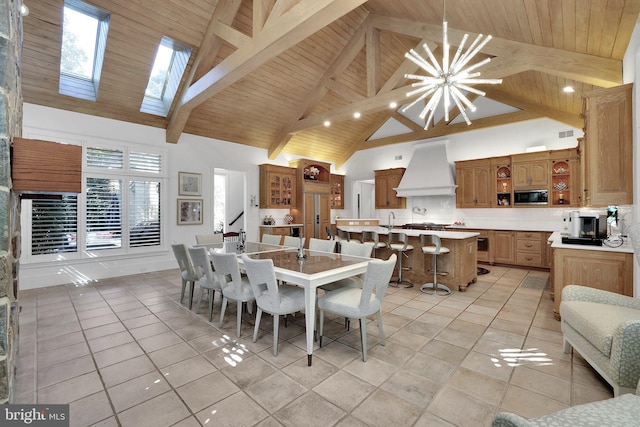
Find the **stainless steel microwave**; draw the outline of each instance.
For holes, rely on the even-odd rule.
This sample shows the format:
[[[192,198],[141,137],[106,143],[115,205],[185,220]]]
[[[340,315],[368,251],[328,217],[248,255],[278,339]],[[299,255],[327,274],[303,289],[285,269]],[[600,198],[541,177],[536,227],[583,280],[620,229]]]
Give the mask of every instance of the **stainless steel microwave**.
[[[548,190],[514,190],[514,205],[518,206],[527,205],[548,205]]]

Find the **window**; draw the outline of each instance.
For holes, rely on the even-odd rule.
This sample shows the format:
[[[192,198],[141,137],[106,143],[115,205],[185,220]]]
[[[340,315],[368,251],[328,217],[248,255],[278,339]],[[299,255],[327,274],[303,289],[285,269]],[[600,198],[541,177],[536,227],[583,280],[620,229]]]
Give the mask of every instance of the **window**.
[[[140,111],[142,112],[166,117],[173,101],[178,88],[191,53],[191,48],[164,36],[159,45]]]
[[[164,158],[162,154],[133,149],[89,146],[84,149],[85,160],[84,177],[85,183],[83,193],[79,195],[63,195],[61,199],[43,197],[30,200],[31,226],[31,251],[24,250],[31,255],[31,260],[44,260],[59,259],[61,253],[66,253],[64,259],[101,256],[153,250],[163,247],[161,214],[162,210],[162,192],[165,186]]]
[[[77,238],[77,195],[63,195],[61,199],[49,198],[37,198],[32,201],[32,233],[31,255],[51,254],[69,252],[77,252],[76,238]]]
[[[105,49],[110,16],[107,12],[79,0],[65,0],[64,7],[63,36],[61,54],[59,92],[61,94],[88,100],[96,101]]]
[[[227,178],[227,174],[214,174],[214,232],[219,233],[224,233],[224,227],[226,220],[226,200]]]

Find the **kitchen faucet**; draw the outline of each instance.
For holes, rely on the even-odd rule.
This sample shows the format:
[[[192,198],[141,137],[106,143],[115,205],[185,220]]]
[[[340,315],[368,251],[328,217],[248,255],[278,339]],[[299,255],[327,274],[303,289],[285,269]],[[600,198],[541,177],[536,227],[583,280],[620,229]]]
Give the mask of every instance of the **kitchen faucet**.
[[[393,227],[392,217],[394,220],[395,218],[395,214],[392,212],[390,212],[388,216],[388,227],[390,231]]]

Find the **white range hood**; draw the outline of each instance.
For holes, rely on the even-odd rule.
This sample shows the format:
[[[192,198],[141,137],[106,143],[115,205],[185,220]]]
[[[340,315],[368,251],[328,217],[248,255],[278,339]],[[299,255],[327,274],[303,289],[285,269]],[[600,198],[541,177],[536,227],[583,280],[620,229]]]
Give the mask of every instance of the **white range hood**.
[[[395,189],[398,197],[431,196],[437,196],[446,195],[451,196],[455,195],[456,184],[455,183],[455,175],[453,165],[449,163],[447,158],[446,147],[448,140],[439,140],[430,142],[422,142],[415,145],[415,150],[401,181],[398,187]]]

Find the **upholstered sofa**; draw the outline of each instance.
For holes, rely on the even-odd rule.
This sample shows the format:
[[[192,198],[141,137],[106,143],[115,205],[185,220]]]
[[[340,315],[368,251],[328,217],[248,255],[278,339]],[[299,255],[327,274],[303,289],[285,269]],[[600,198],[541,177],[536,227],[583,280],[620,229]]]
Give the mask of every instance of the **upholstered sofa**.
[[[640,419],[640,389],[636,389],[636,394],[626,394],[610,399],[575,406],[533,419],[527,419],[511,412],[501,412],[496,415],[492,423],[492,427],[576,427],[625,427],[639,425]]]
[[[613,388],[614,396],[634,392],[640,377],[640,300],[619,294],[577,285],[565,286],[562,292],[562,301],[560,306],[561,324],[565,353],[569,352],[572,346]]]

